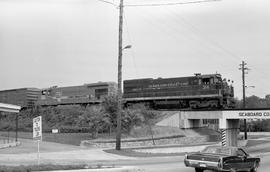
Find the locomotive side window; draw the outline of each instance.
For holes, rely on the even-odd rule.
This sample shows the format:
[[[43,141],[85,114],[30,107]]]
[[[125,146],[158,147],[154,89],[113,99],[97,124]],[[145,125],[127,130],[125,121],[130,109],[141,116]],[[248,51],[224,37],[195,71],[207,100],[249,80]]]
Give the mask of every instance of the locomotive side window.
[[[214,84],[214,78],[211,78],[210,80],[210,84]]]
[[[209,85],[210,83],[210,78],[204,78],[203,77],[202,82],[204,85]]]

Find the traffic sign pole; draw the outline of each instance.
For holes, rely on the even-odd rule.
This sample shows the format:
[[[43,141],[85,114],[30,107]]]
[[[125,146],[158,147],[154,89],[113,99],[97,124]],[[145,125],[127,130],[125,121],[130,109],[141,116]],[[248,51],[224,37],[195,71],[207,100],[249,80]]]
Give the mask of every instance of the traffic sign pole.
[[[38,167],[40,164],[40,140],[37,140],[38,149],[38,153],[37,155],[38,157],[37,156],[38,162]]]
[[[38,151],[37,153],[38,167],[40,164],[40,141],[42,141],[42,118],[43,117],[39,116],[35,118],[33,118],[33,139],[37,141],[37,147]]]

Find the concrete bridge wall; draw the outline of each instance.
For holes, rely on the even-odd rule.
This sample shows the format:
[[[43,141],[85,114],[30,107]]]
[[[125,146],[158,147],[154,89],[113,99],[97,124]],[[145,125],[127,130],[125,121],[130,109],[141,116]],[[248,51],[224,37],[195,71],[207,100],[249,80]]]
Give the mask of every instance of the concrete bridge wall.
[[[241,109],[237,110],[207,111],[183,111],[175,112],[175,114],[159,122],[157,125],[164,126],[169,126],[183,128],[188,129],[193,128],[197,128],[202,126],[202,120],[205,119],[219,119],[219,129],[221,129],[223,133],[221,134],[225,136],[224,139],[225,139],[223,145],[230,146],[238,146],[237,140],[237,136],[239,132],[240,124],[240,119],[270,119],[270,109]]]

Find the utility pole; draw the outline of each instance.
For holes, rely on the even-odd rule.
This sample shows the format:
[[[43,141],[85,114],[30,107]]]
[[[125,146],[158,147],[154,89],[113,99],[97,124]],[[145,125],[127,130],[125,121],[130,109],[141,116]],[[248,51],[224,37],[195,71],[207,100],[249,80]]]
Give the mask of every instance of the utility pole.
[[[121,122],[122,104],[122,88],[121,90],[122,84],[122,50],[123,52],[122,45],[122,41],[123,23],[123,0],[120,0],[119,11],[119,32],[118,49],[118,85],[117,98],[118,102],[117,107],[117,125],[116,142],[116,150],[121,150]]]
[[[243,109],[247,108],[246,107],[246,103],[245,88],[246,88],[245,83],[245,78],[246,70],[250,70],[246,67],[247,64],[247,62],[246,64],[243,60],[241,64],[240,63],[240,68],[239,68],[242,72],[242,79],[243,95]],[[244,139],[247,140],[247,122],[245,118],[244,121]]]
[[[123,24],[123,20],[124,4],[123,0],[120,0],[119,11],[119,31],[118,50],[118,85],[117,98],[118,102],[117,109],[117,122],[116,141],[116,150],[121,150],[121,122],[122,104],[122,54],[124,49],[131,48],[131,45],[127,45],[126,47],[122,48],[122,42]],[[200,3],[199,0],[198,3]],[[214,1],[216,0],[212,0]]]

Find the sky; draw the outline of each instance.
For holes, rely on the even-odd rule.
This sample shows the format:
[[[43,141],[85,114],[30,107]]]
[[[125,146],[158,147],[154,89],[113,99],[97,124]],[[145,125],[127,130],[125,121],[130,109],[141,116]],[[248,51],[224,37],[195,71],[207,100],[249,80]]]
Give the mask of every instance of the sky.
[[[263,97],[270,92],[270,1],[264,0],[223,0],[210,2],[155,6],[131,6],[135,5],[174,3],[186,3],[192,0],[124,0],[125,6],[124,11],[123,46],[132,44],[132,48],[123,50],[123,79],[150,78],[161,78],[192,76],[196,73],[208,74],[219,73],[225,78],[234,81],[235,93],[236,97],[242,98],[242,77],[239,64],[244,60],[250,69],[246,77],[246,86],[255,86],[255,88],[247,87],[246,96],[254,95]],[[52,86],[71,86],[102,81],[117,81],[118,45],[118,22],[119,8],[113,4],[119,4],[119,0],[106,0],[111,3],[102,2],[102,0],[0,0],[0,90],[27,87],[46,88]]]

